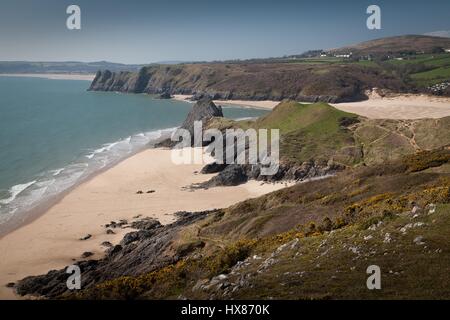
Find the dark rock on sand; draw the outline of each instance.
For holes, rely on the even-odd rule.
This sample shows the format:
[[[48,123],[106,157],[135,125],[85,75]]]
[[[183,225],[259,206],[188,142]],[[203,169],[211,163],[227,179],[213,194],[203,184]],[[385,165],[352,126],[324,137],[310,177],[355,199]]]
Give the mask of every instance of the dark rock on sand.
[[[161,223],[157,220],[153,218],[145,218],[138,221],[135,221],[131,223],[131,227],[135,229],[142,230],[148,230],[148,231],[156,228],[161,227]]]
[[[11,288],[12,288],[16,285],[15,284],[14,282],[11,282],[7,284],[6,287]]]
[[[222,186],[235,186],[244,183],[248,181],[248,177],[244,171],[243,166],[239,165],[229,165],[216,176],[212,178],[208,181],[200,185],[207,188],[209,187]]]
[[[103,259],[99,260],[82,261],[76,264],[80,267],[82,274],[82,288],[85,289],[107,280],[128,275],[134,276],[153,271],[156,269],[178,262],[181,256],[172,254],[170,249],[177,238],[181,229],[217,211],[214,211],[209,211],[192,213],[184,212],[176,213],[179,218],[175,223],[155,228],[150,231],[146,230],[137,231],[136,235],[128,236],[129,239],[136,238],[137,240],[127,244],[114,246],[106,251],[106,255]],[[28,277],[19,281],[16,285],[17,293],[21,295],[31,294],[44,296],[50,298],[60,297],[62,295],[72,293],[67,289],[66,280],[70,275],[65,273],[65,268],[57,271],[53,270],[45,275]]]
[[[113,230],[109,229],[107,229],[106,232],[108,234],[115,234],[115,232]]]
[[[67,287],[66,282],[70,274],[66,274],[66,268],[59,270],[53,270],[44,275],[28,277],[24,279],[17,283],[15,287],[16,291],[19,295],[34,294],[38,294],[44,296],[51,297],[55,297],[59,294],[68,290]],[[76,263],[81,269],[82,273],[86,272],[90,272],[91,270],[95,269],[97,265],[97,261],[93,260],[83,261]],[[82,276],[82,289],[84,284],[84,280]]]
[[[199,184],[193,185],[192,188],[207,188],[219,186],[235,186],[246,182],[251,179],[261,181],[274,182],[283,180],[294,181],[303,181],[309,179],[333,175],[345,169],[345,166],[332,161],[316,162],[311,160],[298,165],[281,164],[276,174],[268,176],[261,174],[261,165],[248,165],[250,164],[239,165],[235,164],[226,166],[220,173],[207,181]],[[208,172],[209,168],[204,171]]]
[[[80,256],[83,258],[87,258],[94,255],[93,254],[93,253],[88,251],[86,252],[85,252]]]
[[[105,241],[101,243],[101,247],[102,246],[109,248],[113,246],[111,242],[107,241]]]
[[[153,234],[154,233],[148,230],[140,230],[138,231],[134,231],[126,234],[120,243],[120,245],[125,246],[129,244],[137,241],[141,241],[152,236]]]
[[[204,166],[201,170],[200,173],[205,174],[210,174],[219,172],[223,170],[227,167],[227,164],[218,164],[217,162],[213,162]]]
[[[111,221],[110,224],[106,224],[105,227],[108,228],[120,228],[128,224],[128,221],[126,220],[120,220],[119,222]]]
[[[81,241],[87,240],[91,238],[93,236],[90,234],[88,234],[84,237],[80,238]]]

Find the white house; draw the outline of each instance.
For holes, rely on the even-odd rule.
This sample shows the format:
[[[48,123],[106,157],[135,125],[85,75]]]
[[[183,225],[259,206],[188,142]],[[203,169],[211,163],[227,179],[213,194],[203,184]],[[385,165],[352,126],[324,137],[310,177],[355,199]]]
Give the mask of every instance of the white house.
[[[445,53],[446,52],[450,53],[450,47],[449,49],[445,49]]]
[[[352,55],[352,53],[348,53],[350,54],[336,54],[335,57],[340,58],[350,58]]]

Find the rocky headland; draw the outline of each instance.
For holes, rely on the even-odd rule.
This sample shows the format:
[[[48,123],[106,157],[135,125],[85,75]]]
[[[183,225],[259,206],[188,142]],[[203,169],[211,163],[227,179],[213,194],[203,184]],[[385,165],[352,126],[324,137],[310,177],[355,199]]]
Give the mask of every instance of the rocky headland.
[[[108,70],[98,71],[89,89],[93,91],[115,91],[129,93],[168,94],[173,95],[177,94],[192,95],[195,100],[206,97],[216,100],[271,100],[280,101],[284,99],[290,99],[298,101],[316,102],[320,101],[331,103],[350,101],[357,101],[367,99],[364,92],[374,87],[384,88],[399,92],[406,91],[408,87],[403,81],[394,75],[387,75],[376,69],[369,69],[356,65],[337,65],[313,66],[313,71],[309,65],[276,63],[270,64],[234,64],[219,63],[209,64],[159,65],[144,67],[138,72],[112,72]]]
[[[449,118],[416,120],[370,120],[338,110],[324,103],[303,105],[293,101],[283,101],[269,114],[256,120],[232,121],[222,117],[221,109],[208,99],[202,99],[195,106],[182,126],[190,131],[194,120],[204,121],[204,127],[225,130],[229,128],[279,128],[281,132],[280,150],[281,160],[279,173],[271,177],[260,177],[257,164],[225,165],[214,163],[206,165],[201,173],[219,173],[208,181],[195,187],[207,188],[240,184],[250,179],[270,181],[288,179],[300,182],[293,186],[219,210],[177,213],[178,220],[165,226],[150,218],[114,223],[114,228],[132,228],[118,244],[105,244],[105,257],[97,260],[83,260],[75,262],[82,271],[82,291],[73,292],[67,289],[65,269],[51,271],[44,275],[28,277],[12,285],[19,295],[34,295],[54,299],[190,299],[269,298],[371,298],[367,291],[360,291],[358,286],[360,274],[364,274],[368,258],[388,270],[385,281],[389,281],[392,289],[383,292],[383,297],[445,297],[449,276],[443,272],[448,266],[448,249],[446,245],[450,214],[450,149]],[[418,287],[431,284],[434,290],[410,291],[411,282]],[[409,278],[408,284],[395,280],[400,274]],[[429,276],[416,275],[431,272]],[[416,269],[410,267],[414,260]]]

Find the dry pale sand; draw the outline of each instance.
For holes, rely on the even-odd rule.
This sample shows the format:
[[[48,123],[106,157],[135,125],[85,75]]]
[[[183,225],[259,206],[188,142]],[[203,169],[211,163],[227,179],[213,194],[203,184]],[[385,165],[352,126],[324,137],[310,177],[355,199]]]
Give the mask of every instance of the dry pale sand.
[[[0,74],[0,76],[15,77],[24,77],[41,78],[59,80],[78,80],[93,81],[95,77],[95,74]]]
[[[377,119],[410,119],[433,118],[440,118],[450,116],[450,98],[421,95],[396,95],[388,97],[371,97],[369,100],[358,102],[331,104],[336,108],[347,112],[351,112],[368,118]],[[268,109],[271,110],[280,102],[276,101],[255,101],[233,100],[215,100],[214,102],[218,104],[229,105],[235,105]],[[182,101],[192,97],[189,95],[175,95],[174,99]]]
[[[375,97],[365,101],[348,103],[333,104],[333,106],[343,111],[350,112],[372,119],[410,119],[433,118],[440,118],[450,116],[450,98],[442,97],[435,97],[423,95],[396,95],[398,96],[386,97]]]
[[[106,240],[116,245],[129,229],[115,229],[117,234],[107,235],[103,226],[113,220],[125,219],[129,220],[138,215],[154,217],[164,223],[175,221],[172,213],[183,210],[194,211],[226,207],[245,199],[258,196],[284,187],[286,184],[264,184],[254,181],[235,187],[220,187],[203,190],[190,191],[182,188],[206,180],[214,176],[194,173],[202,168],[202,164],[176,165],[171,161],[171,151],[163,149],[148,149],[129,158],[77,187],[45,213],[30,223],[8,234],[0,239],[0,298],[12,299],[17,298],[10,289],[6,288],[5,284],[16,281],[30,275],[42,274],[52,269],[62,268],[70,264],[84,252],[89,251],[95,254],[93,258],[102,257],[104,249],[100,244]],[[156,193],[146,194],[135,194],[139,190],[146,191],[155,189]],[[84,241],[78,240],[90,233],[93,237]]]
[[[237,105],[235,106],[254,108],[268,109],[270,110],[280,103],[279,101],[275,101],[267,100],[260,101],[238,100],[214,100],[214,103],[222,105]],[[191,98],[191,95],[174,95],[174,99],[177,100],[181,101],[185,101],[190,98]]]

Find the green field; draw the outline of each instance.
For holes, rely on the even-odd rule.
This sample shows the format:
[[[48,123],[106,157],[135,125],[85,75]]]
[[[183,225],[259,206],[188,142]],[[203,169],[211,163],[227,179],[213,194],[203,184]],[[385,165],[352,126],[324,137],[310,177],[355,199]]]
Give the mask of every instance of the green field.
[[[342,58],[332,57],[316,57],[312,58],[291,59],[286,62],[292,63],[311,64],[329,64],[342,63],[346,61]]]
[[[440,67],[433,69],[429,71],[412,74],[411,77],[416,83],[421,85],[428,86],[438,83],[446,81],[450,81],[450,66],[443,66],[445,67]]]
[[[407,64],[414,64],[423,63],[428,66],[436,66],[449,65],[450,63],[450,54],[448,53],[444,53],[442,54],[427,54],[417,55],[411,56],[407,58],[404,58],[404,60],[397,60],[395,59],[389,60],[389,63],[398,65]]]
[[[400,68],[411,68],[412,71],[409,75],[413,83],[419,86],[429,86],[446,81],[450,81],[450,56],[449,52],[444,54],[426,54],[413,56],[404,60],[389,60],[388,63],[393,66]]]
[[[354,61],[346,60],[341,58],[329,57],[306,58],[300,59],[290,60],[289,63],[306,64],[316,65],[319,64],[352,64],[364,67],[369,67],[385,69],[395,74],[407,74],[412,83],[420,87],[427,87],[439,83],[450,80],[450,53],[443,53],[439,54],[423,54],[404,57],[403,60],[392,59],[387,61],[382,62],[373,60],[366,60]],[[315,74],[321,74],[326,73],[326,69],[314,71]]]

